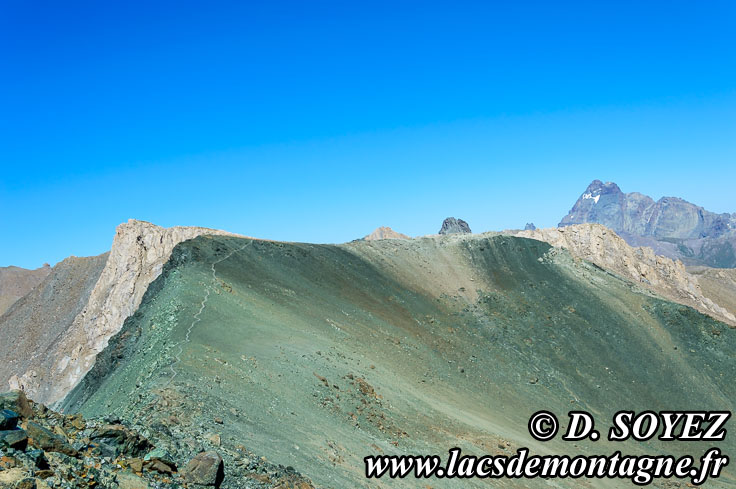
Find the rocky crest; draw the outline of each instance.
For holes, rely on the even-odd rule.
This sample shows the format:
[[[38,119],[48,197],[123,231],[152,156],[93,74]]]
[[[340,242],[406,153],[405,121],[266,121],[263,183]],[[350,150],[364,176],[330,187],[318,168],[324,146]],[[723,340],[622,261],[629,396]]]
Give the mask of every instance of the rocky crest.
[[[389,227],[382,226],[376,229],[371,233],[363,238],[364,240],[369,241],[385,239],[410,239],[410,237],[401,233],[395,231]]]
[[[618,233],[622,232],[642,236],[678,239],[716,238],[736,228],[736,214],[716,214],[676,197],[664,197],[656,202],[648,196],[636,192],[624,194],[614,182],[603,183],[599,180],[594,180],[576,202],[569,214],[563,218],[559,225],[564,226],[592,222],[602,224]]]
[[[729,311],[704,294],[696,277],[688,273],[681,261],[657,255],[648,247],[631,247],[613,231],[599,224],[588,223],[558,228],[543,229],[532,231],[515,231],[512,235],[531,238],[546,242],[555,247],[567,249],[574,256],[591,262],[606,270],[613,272],[646,288],[668,299],[694,308],[732,326],[736,326],[735,311]]]
[[[586,223],[598,223],[612,229],[633,246],[649,246],[659,254],[682,260],[687,264],[720,267],[736,267],[736,214],[715,214],[677,197],[664,197],[655,202],[652,198],[636,192],[624,194],[616,183],[594,180],[581,195],[569,213],[559,222],[560,227]]]
[[[467,234],[472,232],[467,222],[461,219],[457,219],[453,217],[447,217],[443,222],[439,234],[443,235],[452,234]]]
[[[159,276],[174,247],[183,241],[205,234],[227,235],[234,236],[233,233],[197,227],[181,227],[163,228],[144,221],[131,220],[118,226],[111,250],[104,268],[83,309],[44,354],[45,358],[54,358],[52,368],[42,368],[32,363],[25,372],[19,372],[9,379],[9,387],[13,389],[21,388],[39,401],[50,404],[61,400],[93,366],[97,354],[107,346],[109,338],[120,330],[124,321],[137,309],[149,284]]]
[[[512,453],[526,442],[529,406],[543,405],[562,412],[574,405],[600,413],[624,398],[655,411],[689,402],[712,410],[734,396],[736,329],[645,289],[646,282],[611,272],[542,241],[488,233],[422,237],[410,240],[357,241],[341,245],[266,242],[224,237],[201,237],[182,243],[135,313],[97,358],[94,368],[65,402],[65,409],[93,418],[113,412],[132,426],[166,427],[183,445],[189,438],[221,453],[230,468],[225,452],[245,439],[271,460],[301,468],[320,487],[361,488],[366,480],[358,468],[365,453],[440,453],[462,433],[464,440],[476,440],[478,451],[490,448]],[[588,246],[600,257],[629,251],[611,232],[597,226],[606,236],[580,233],[571,243],[592,239]],[[665,278],[673,263],[653,257],[652,272],[636,261],[630,265],[649,279]],[[457,420],[475,420],[478,412],[499,413],[492,423],[477,426]],[[182,292],[191,298],[183,308],[171,303]],[[517,487],[542,488],[546,481],[523,481]],[[565,487],[583,487],[590,482],[568,480]],[[459,481],[458,486],[482,486],[484,481]],[[724,441],[723,452],[733,451],[733,441]],[[620,450],[637,450],[635,441]],[[666,452],[666,442],[651,449]],[[565,449],[562,441],[549,451]],[[204,309],[197,301],[209,297]]]

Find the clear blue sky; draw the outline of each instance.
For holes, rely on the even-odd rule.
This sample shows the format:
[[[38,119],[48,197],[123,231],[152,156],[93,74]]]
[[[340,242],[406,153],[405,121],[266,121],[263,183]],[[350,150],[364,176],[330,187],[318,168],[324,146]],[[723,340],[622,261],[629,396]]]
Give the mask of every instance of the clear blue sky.
[[[108,250],[117,224],[133,217],[164,225],[202,225],[265,238],[318,242],[342,242],[363,236],[381,224],[411,235],[435,233],[446,216],[464,217],[475,231],[521,227],[529,220],[540,226],[555,226],[592,179],[614,180],[626,191],[680,196],[717,212],[736,212],[736,2],[347,2],[48,2],[1,0],[0,17],[0,264],[33,267],[71,255],[86,256]]]

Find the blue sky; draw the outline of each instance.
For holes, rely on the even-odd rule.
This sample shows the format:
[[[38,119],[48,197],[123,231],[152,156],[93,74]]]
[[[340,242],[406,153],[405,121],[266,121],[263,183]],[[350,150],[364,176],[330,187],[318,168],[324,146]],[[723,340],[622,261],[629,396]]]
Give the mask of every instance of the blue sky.
[[[732,2],[133,2],[43,2],[7,0],[0,2],[0,265],[39,266],[72,255],[93,255],[109,250],[116,225],[132,217],[164,225],[202,225],[264,238],[318,242],[343,242],[362,236],[381,224],[414,236],[437,232],[444,216],[467,219],[474,231],[521,227],[529,220],[540,226],[555,226],[592,179],[614,180],[626,191],[680,196],[718,212],[736,212],[736,3]]]

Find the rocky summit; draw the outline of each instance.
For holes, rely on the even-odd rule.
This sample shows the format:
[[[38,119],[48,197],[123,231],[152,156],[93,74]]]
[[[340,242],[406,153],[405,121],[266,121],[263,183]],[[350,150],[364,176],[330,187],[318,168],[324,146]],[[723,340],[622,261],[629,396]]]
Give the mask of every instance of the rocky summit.
[[[472,232],[467,222],[461,219],[457,219],[453,217],[447,217],[443,222],[439,234],[444,235],[451,234],[455,234],[472,233]]]
[[[363,239],[368,241],[386,239],[410,239],[409,236],[403,234],[395,231],[389,227],[382,226],[376,229],[368,235],[363,238]]]
[[[160,274],[174,247],[181,242],[203,234],[234,235],[223,231],[194,227],[163,228],[144,221],[130,220],[117,227],[110,252],[96,257],[80,258],[70,257],[54,267],[43,282],[15,304],[0,320],[6,347],[0,349],[0,384],[24,390],[37,400],[50,405],[61,400],[79,381],[95,362],[96,355],[106,347],[108,339],[120,330],[125,319],[135,312],[149,284]]]
[[[701,207],[676,197],[663,197],[657,201],[638,192],[625,193],[614,183],[594,180],[580,196],[569,213],[559,223],[559,227],[585,223],[599,223],[613,230],[633,246],[648,246],[658,254],[682,260],[685,264],[731,268],[736,267],[736,214],[710,212]]]

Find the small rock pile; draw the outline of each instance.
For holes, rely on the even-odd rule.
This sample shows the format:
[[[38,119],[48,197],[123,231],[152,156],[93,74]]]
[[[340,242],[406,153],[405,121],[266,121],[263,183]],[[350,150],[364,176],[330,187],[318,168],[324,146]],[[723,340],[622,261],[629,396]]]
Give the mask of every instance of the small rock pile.
[[[29,401],[21,390],[0,394],[0,489],[71,489],[94,488],[127,489],[222,488],[232,487],[255,488],[271,487],[254,479],[226,481],[223,458],[215,451],[204,451],[185,458],[156,446],[138,431],[127,426],[113,416],[100,420],[86,420],[80,415],[66,415],[58,413],[41,404]],[[277,487],[312,488],[311,484],[299,476],[294,478],[294,484]],[[180,466],[178,462],[190,460]]]

